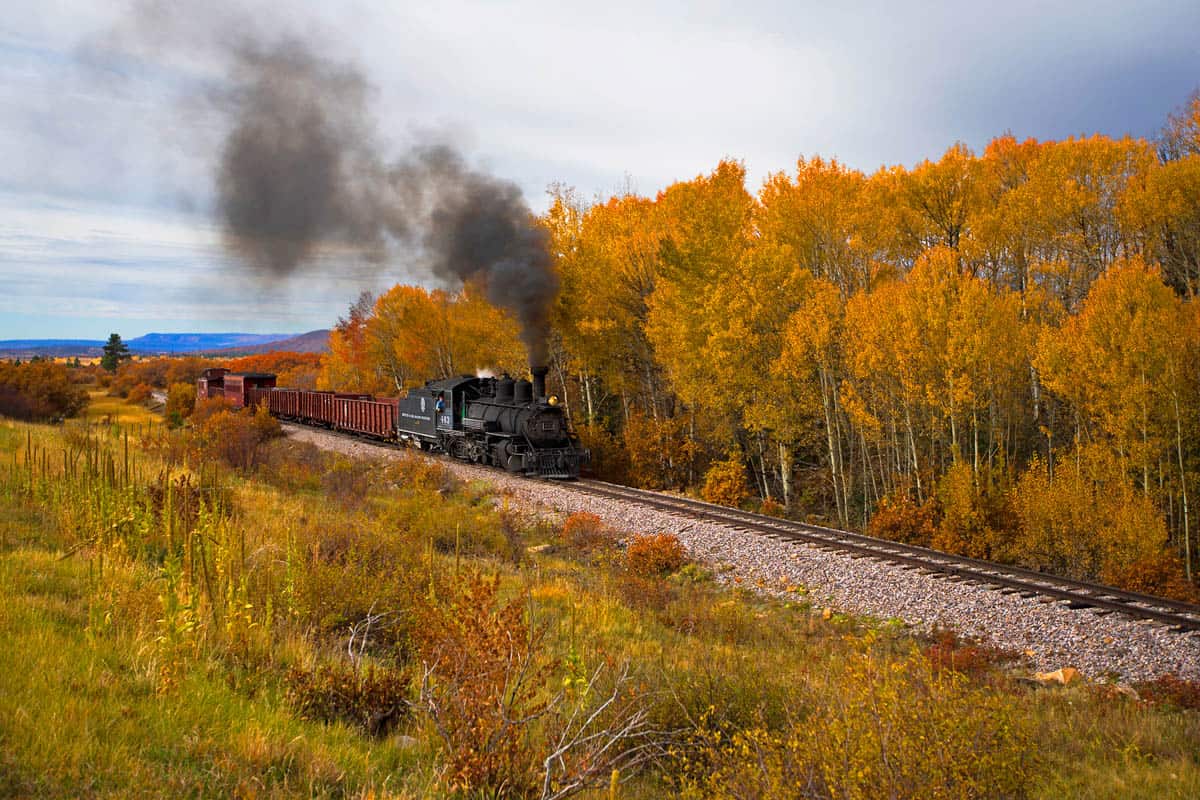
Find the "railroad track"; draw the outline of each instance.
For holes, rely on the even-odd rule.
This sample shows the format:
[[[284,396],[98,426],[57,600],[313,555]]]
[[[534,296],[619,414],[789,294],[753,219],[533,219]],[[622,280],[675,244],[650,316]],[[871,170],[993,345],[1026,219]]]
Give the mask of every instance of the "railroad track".
[[[1089,609],[1094,613],[1115,613],[1181,632],[1200,632],[1200,605],[1126,591],[1113,587],[1051,575],[1011,565],[1004,565],[825,527],[746,512],[693,499],[617,485],[591,479],[582,479],[559,485],[566,489],[602,498],[636,504],[681,517],[710,522],[782,541],[805,543],[818,548],[899,565],[904,568],[1002,592],[1062,603],[1073,609]],[[324,432],[391,449],[411,449],[404,446],[322,428]],[[463,464],[445,456],[447,463]]]
[[[1060,602],[1073,609],[1089,609],[1094,613],[1115,613],[1161,625],[1171,630],[1185,632],[1200,631],[1200,606],[1122,590],[1108,586],[1054,576],[1023,568],[948,554],[929,549],[814,525],[745,512],[696,500],[626,487],[594,480],[580,480],[563,486],[569,489],[602,498],[634,503],[677,516],[716,523],[783,541],[799,542],[823,549],[895,564],[905,568],[1010,594],[1041,598],[1046,602]]]

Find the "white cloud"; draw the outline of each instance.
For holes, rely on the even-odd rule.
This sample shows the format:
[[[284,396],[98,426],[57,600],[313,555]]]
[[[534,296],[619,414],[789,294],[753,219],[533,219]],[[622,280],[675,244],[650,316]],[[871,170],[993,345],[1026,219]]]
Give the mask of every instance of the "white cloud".
[[[239,321],[259,331],[264,319],[301,328],[329,324],[358,290],[381,280],[360,265],[340,269],[331,281],[266,290],[232,281],[216,230],[200,215],[212,198],[211,168],[220,139],[220,123],[200,104],[179,101],[221,71],[213,46],[234,16],[237,30],[271,31],[314,38],[334,57],[358,63],[377,88],[374,107],[382,133],[398,147],[422,129],[447,132],[488,167],[520,183],[533,207],[543,207],[545,186],[553,180],[576,186],[584,196],[613,191],[629,177],[644,194],[711,169],[721,157],[743,158],[755,183],[770,171],[790,170],[799,154],[834,156],[865,170],[937,156],[957,139],[977,148],[1001,132],[1049,139],[1077,133],[1150,134],[1200,80],[1200,3],[1182,1],[967,4],[948,0],[928,3],[702,2],[384,2],[205,4],[17,0],[0,25],[0,246],[0,338],[26,332],[31,319],[118,315],[190,321]],[[128,8],[156,7],[140,24],[153,32],[100,80],[77,63],[82,46],[131,45],[111,31],[135,18]],[[56,322],[47,322],[36,335],[55,335]]]

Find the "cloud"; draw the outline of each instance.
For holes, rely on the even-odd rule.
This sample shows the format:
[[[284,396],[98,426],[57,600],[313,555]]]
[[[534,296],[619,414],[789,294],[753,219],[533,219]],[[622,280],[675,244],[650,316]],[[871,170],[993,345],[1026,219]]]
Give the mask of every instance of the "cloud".
[[[359,63],[373,85],[371,101],[385,144],[396,152],[432,130],[457,142],[488,169],[517,182],[534,208],[544,207],[547,183],[575,185],[584,197],[611,192],[629,180],[644,194],[707,171],[722,157],[743,158],[755,183],[771,171],[790,170],[799,154],[835,156],[861,170],[937,157],[958,139],[977,150],[1001,132],[1045,138],[1092,133],[1151,135],[1200,80],[1200,4],[1179,1],[968,4],[960,3],[614,2],[583,9],[553,2],[336,3],[315,6],[297,1],[219,5],[249,29],[302,34],[317,30],[333,58]],[[0,279],[15,287],[4,309],[47,303],[54,288],[84,298],[85,288],[131,281],[169,295],[185,319],[205,320],[206,307],[233,314],[247,290],[210,277],[223,269],[210,222],[221,121],[202,106],[177,102],[221,72],[214,50],[204,44],[215,29],[180,3],[153,3],[142,23],[158,32],[157,47],[108,36],[132,4],[18,1],[0,28],[0,187],[5,215],[42,202],[39,214],[9,216],[0,243]],[[296,327],[332,320],[370,279],[365,268],[323,288],[319,296],[280,290],[240,319],[252,326],[278,302],[297,302]],[[74,63],[83,46],[107,48],[116,81],[85,81]],[[51,214],[46,197],[64,206]]]

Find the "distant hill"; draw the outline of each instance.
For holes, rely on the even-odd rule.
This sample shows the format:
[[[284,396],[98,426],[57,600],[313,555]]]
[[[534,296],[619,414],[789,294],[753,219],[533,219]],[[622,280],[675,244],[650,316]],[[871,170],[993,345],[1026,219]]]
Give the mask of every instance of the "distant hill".
[[[26,359],[38,356],[49,358],[77,356],[87,358],[99,357],[102,353],[103,341],[93,340],[51,339],[39,340],[0,340],[0,359],[22,358]]]
[[[223,355],[260,353],[277,351],[324,352],[328,350],[328,329],[297,335],[287,334],[211,333],[151,333],[124,341],[132,352],[141,356],[210,353]],[[100,356],[106,340],[46,339],[21,339],[17,340],[0,340],[0,358],[73,357],[93,358]]]
[[[14,340],[0,340],[0,348],[6,351],[14,350],[62,347],[102,347],[105,342],[100,340],[64,339],[18,339]]]
[[[258,346],[292,338],[291,334],[207,333],[151,333],[126,341],[131,351],[140,354],[161,354],[192,353]]]
[[[288,338],[250,346],[239,346],[203,352],[207,355],[228,356],[252,355],[275,352],[326,353],[329,349],[329,329],[320,329],[301,334]]]

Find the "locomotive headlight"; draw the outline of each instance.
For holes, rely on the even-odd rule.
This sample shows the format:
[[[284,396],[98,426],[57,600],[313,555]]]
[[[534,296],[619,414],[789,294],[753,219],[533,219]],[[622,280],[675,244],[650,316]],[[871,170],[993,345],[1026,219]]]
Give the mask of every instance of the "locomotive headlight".
[[[550,395],[547,401],[549,405],[553,406],[557,406],[559,403],[559,398],[555,395]]]

